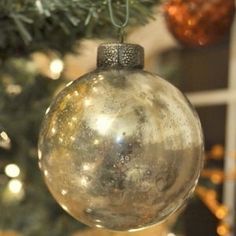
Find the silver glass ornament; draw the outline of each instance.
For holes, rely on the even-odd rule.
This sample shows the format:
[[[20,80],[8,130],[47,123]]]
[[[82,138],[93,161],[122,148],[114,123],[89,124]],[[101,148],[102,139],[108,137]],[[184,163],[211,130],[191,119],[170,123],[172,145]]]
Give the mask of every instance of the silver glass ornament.
[[[144,53],[143,48],[137,45],[116,43],[100,45],[98,52],[98,69],[80,78],[67,86],[55,99],[47,111],[41,130],[39,142],[39,152],[40,166],[45,178],[46,183],[52,194],[58,202],[67,212],[80,221],[88,225],[118,231],[132,231],[144,228],[161,222],[182,206],[193,192],[198,180],[203,164],[203,137],[199,119],[194,109],[183,94],[176,88],[156,75],[142,70]]]

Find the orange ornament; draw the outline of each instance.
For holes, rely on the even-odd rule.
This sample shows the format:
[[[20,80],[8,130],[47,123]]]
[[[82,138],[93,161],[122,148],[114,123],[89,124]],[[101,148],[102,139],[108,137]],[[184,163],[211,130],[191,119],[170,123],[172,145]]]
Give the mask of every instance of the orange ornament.
[[[204,46],[212,44],[220,40],[225,34],[229,32],[231,26],[233,21],[235,10],[234,0],[169,0],[164,6],[165,18],[170,31],[178,41],[182,44],[186,46],[193,47]]]

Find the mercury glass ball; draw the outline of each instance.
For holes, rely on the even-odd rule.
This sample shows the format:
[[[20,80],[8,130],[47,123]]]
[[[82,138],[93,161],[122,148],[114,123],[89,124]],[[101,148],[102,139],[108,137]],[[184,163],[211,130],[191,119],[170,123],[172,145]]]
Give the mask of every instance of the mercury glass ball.
[[[106,70],[97,70],[84,76],[70,84],[57,96],[48,110],[42,126],[39,143],[39,152],[40,166],[45,178],[46,183],[52,194],[64,210],[80,221],[90,226],[118,231],[135,231],[163,221],[184,204],[194,190],[203,164],[203,140],[200,122],[196,112],[182,93],[168,82],[155,75],[142,70],[120,69],[110,69]]]

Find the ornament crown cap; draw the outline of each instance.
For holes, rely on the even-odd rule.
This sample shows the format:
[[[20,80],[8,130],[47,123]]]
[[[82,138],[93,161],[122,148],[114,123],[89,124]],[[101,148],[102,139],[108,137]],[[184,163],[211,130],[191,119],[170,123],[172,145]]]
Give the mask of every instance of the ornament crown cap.
[[[99,69],[106,69],[110,68],[119,69],[142,69],[144,66],[144,48],[141,46],[136,44],[118,43],[108,43],[104,44],[101,44],[98,48],[97,65]]]

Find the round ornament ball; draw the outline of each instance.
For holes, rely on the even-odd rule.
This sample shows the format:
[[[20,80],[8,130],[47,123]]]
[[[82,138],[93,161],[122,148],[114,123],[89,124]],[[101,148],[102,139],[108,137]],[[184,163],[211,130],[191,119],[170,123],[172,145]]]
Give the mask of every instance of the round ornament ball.
[[[165,17],[168,27],[170,31],[177,40],[182,44],[186,46],[192,47],[205,46],[212,44],[218,41],[223,38],[225,34],[229,33],[233,20],[235,11],[235,0],[169,0],[164,6]]]
[[[194,190],[203,165],[203,140],[201,126],[197,114],[184,95],[176,88],[156,75],[142,70],[144,54],[143,48],[138,45],[113,43],[100,46],[98,54],[98,69],[69,84],[55,99],[47,111],[41,130],[39,142],[39,154],[40,166],[45,178],[46,183],[51,192],[63,209],[80,221],[90,226],[117,231],[131,231],[138,230],[163,221],[171,214],[184,205]]]

